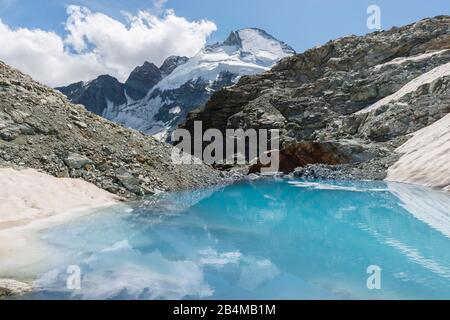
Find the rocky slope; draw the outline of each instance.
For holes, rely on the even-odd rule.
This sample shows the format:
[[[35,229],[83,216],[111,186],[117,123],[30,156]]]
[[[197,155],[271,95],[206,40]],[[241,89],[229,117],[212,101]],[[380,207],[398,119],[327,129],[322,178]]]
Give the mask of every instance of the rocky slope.
[[[110,192],[126,197],[133,197],[168,190],[174,190],[204,186],[222,181],[222,174],[205,165],[174,165],[171,160],[172,147],[131,129],[126,129],[85,110],[82,105],[74,105],[61,93],[36,82],[26,75],[0,62],[0,167],[23,167],[34,168],[58,177],[80,178]]]
[[[439,120],[450,112],[450,16],[438,16],[403,27],[361,36],[344,37],[284,59],[269,71],[259,75],[241,78],[237,85],[217,91],[203,108],[190,113],[183,127],[193,132],[194,121],[202,121],[204,129],[217,128],[223,131],[227,128],[267,128],[280,129],[282,146],[281,155],[281,169],[289,173],[297,167],[306,167],[296,171],[298,176],[317,177],[338,176],[383,179],[386,175],[386,169],[398,159],[393,150],[407,140],[409,135]],[[258,167],[253,167],[252,171],[258,171]]]
[[[79,83],[58,89],[69,97],[71,101],[85,105],[90,111],[131,128],[136,129],[164,140],[177,125],[184,121],[189,112],[202,105],[209,99],[212,93],[224,87],[232,85],[243,75],[257,74],[266,71],[281,59],[296,53],[293,49],[260,29],[249,28],[232,32],[228,38],[222,43],[207,46],[192,58],[180,57],[169,57],[159,68],[148,62],[134,70],[127,81],[119,86],[112,82],[100,82],[101,78],[85,83]]]

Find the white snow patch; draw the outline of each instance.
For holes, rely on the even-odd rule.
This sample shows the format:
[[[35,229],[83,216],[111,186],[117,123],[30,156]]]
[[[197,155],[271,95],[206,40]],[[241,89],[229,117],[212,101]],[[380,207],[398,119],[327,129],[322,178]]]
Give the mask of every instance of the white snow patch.
[[[163,128],[159,127],[159,128],[154,126],[154,127],[151,128],[151,130],[156,131],[159,129],[160,130],[156,133],[150,133],[154,138],[160,141],[165,141],[168,136],[168,133],[170,128],[165,127]]]
[[[244,29],[237,32],[242,42],[242,51],[250,53],[255,57],[264,63],[266,63],[268,68],[273,62],[285,57],[289,55],[284,49],[280,42],[275,39],[272,39],[262,34],[261,31],[254,29]]]
[[[126,98],[126,102],[127,100],[126,104],[132,104],[136,102],[137,101],[132,98],[132,96],[131,98],[128,94],[125,88],[124,90],[124,94]]]
[[[179,114],[181,112],[181,108],[178,106],[171,108],[169,111],[170,114]]]
[[[168,76],[159,82],[152,91],[158,89],[162,91],[177,89],[189,81],[193,80],[194,81],[201,78],[205,81],[215,81],[219,73],[227,71],[239,75],[252,75],[266,71],[270,68],[254,63],[243,61],[240,56],[240,51],[228,52],[229,47],[219,47],[211,49],[203,49],[186,63],[178,67]]]
[[[437,67],[426,73],[414,79],[405,85],[399,90],[393,94],[388,96],[365,108],[355,113],[358,114],[363,114],[372,111],[392,102],[394,102],[400,99],[407,94],[415,91],[422,85],[430,83],[439,78],[445,77],[450,75],[450,62]]]
[[[413,134],[413,137],[397,149],[397,152],[403,154],[399,160],[392,166],[388,169],[387,180],[392,181],[409,183],[446,189],[450,189],[450,113],[448,115],[431,125]]]
[[[413,56],[407,57],[401,57],[394,59],[391,61],[378,65],[373,68],[376,70],[378,70],[385,66],[390,65],[398,65],[402,64],[406,62],[414,62],[421,61],[427,59],[436,55],[439,55],[448,51],[449,51],[449,49],[445,49],[443,50],[435,51],[421,54]]]
[[[105,110],[103,110],[103,114],[102,115],[103,117],[108,119],[108,117],[113,115],[114,113],[114,103],[107,98],[105,98],[106,104],[107,106]]]

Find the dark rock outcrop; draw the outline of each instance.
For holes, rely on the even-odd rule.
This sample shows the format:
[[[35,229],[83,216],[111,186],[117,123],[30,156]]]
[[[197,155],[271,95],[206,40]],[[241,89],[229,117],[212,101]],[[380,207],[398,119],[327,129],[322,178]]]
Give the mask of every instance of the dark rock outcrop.
[[[54,88],[61,92],[69,98],[71,102],[84,105],[87,110],[99,115],[104,116],[109,102],[113,109],[119,106],[127,103],[126,93],[131,98],[135,100],[141,99],[164,77],[168,75],[177,67],[187,62],[188,57],[171,56],[165,60],[160,69],[151,62],[146,62],[141,66],[136,67],[130,74],[125,83],[122,83],[112,76],[107,75],[103,75],[91,81],[85,82],[79,82],[66,86]],[[115,110],[108,110],[110,112]]]
[[[186,63],[189,59],[188,57],[182,56],[169,56],[163,63],[160,67],[159,70],[160,70],[163,77],[164,77],[172,73],[177,67]]]
[[[102,75],[97,78],[88,82],[80,82],[64,87],[55,88],[71,99],[72,102],[86,106],[87,109],[95,114],[102,115],[108,106],[108,101],[113,105],[118,105],[126,103],[126,98],[123,84],[113,77],[108,75]]]
[[[133,70],[128,78],[125,83],[126,92],[132,99],[137,100],[142,99],[148,92],[152,88],[163,78],[162,73],[160,69],[152,63],[146,62],[141,66],[137,67]]]

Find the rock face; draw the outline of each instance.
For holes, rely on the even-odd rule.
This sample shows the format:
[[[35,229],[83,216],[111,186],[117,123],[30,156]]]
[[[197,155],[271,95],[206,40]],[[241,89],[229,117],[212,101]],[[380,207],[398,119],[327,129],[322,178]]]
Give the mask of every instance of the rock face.
[[[373,167],[388,166],[397,159],[393,151],[407,139],[407,135],[430,125],[450,112],[450,16],[438,16],[403,27],[361,36],[351,36],[338,39],[281,61],[269,71],[259,75],[242,77],[236,85],[216,92],[203,108],[191,112],[182,127],[193,133],[194,121],[202,121],[204,131],[213,127],[223,132],[228,128],[258,129],[271,128],[280,130],[282,154],[289,155],[289,161],[302,165],[318,163],[333,164],[323,158],[337,157],[335,150],[327,147],[331,144],[344,144],[352,147],[346,149],[348,163],[355,162],[355,167],[365,163],[371,163]],[[328,156],[321,152],[311,157],[305,157],[305,148],[314,145],[317,150],[328,150]],[[368,170],[368,176],[379,175]],[[368,151],[360,158],[362,150]]]
[[[174,56],[167,58],[159,68],[148,62],[142,66],[135,69],[123,87],[118,89],[122,95],[129,98],[124,102],[120,100],[109,99],[105,102],[105,97],[100,101],[80,100],[77,95],[72,94],[71,86],[58,89],[67,95],[73,102],[83,104],[90,110],[113,121],[165,140],[176,126],[184,121],[188,113],[207,102],[212,93],[224,87],[235,84],[241,76],[257,74],[266,71],[281,59],[296,53],[292,48],[260,29],[250,28],[232,32],[225,42],[207,46],[192,58]]]
[[[161,73],[163,78],[171,74],[177,67],[186,63],[189,59],[188,57],[180,56],[169,56],[163,63],[160,68]]]
[[[129,198],[161,191],[183,189],[204,186],[222,181],[223,174],[205,165],[174,165],[171,159],[172,147],[131,129],[126,129],[101,117],[87,111],[83,106],[70,103],[64,95],[59,92],[35,82],[28,76],[0,62],[0,166],[34,168],[58,177],[80,178],[110,192]]]
[[[134,69],[125,83],[125,88],[126,92],[132,99],[137,100],[142,99],[146,95],[148,91],[156,85],[162,78],[162,71],[155,65],[153,63],[145,62],[143,65]]]
[[[103,75],[87,83],[79,82],[66,87],[56,88],[63,93],[76,103],[86,105],[84,106],[89,106],[88,110],[100,115],[108,108],[108,105],[124,104],[127,100],[124,91],[124,86],[115,78],[108,75]]]

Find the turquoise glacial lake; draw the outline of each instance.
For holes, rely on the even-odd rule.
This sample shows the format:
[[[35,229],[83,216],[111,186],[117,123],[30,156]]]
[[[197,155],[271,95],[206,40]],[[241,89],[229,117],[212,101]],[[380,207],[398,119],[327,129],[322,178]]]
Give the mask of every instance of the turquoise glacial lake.
[[[156,196],[131,204],[123,204],[99,210],[81,218],[40,232],[39,236],[55,253],[59,262],[40,274],[35,283],[38,289],[25,298],[40,299],[315,299],[450,299],[450,194],[425,188],[396,183],[376,182],[348,182],[302,181],[281,179],[245,182],[229,186]],[[79,287],[67,286],[68,278],[70,283],[78,283]],[[80,281],[72,282],[74,274]]]

